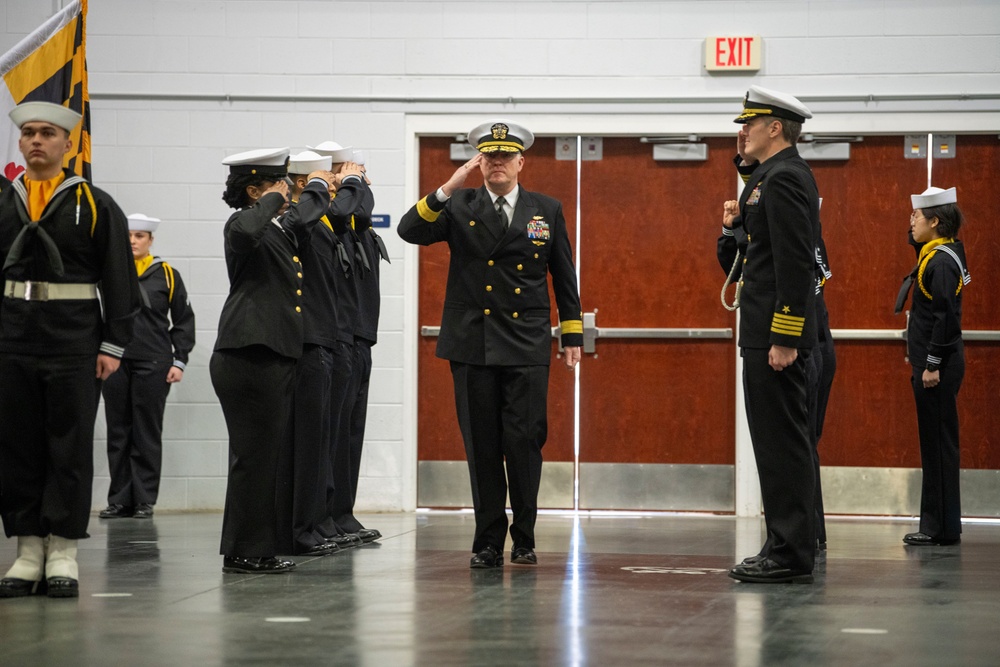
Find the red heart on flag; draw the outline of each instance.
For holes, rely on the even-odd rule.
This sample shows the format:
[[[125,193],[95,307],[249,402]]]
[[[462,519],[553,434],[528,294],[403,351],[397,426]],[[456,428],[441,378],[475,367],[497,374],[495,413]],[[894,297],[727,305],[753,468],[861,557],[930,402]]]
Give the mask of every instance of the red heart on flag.
[[[25,168],[13,162],[9,162],[4,169],[4,176],[10,181],[14,181],[21,173],[25,171]]]

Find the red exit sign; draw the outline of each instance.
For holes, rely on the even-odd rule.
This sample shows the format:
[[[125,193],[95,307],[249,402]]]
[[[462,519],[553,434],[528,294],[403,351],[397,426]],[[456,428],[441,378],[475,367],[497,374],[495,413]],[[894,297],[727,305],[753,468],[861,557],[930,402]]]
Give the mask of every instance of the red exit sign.
[[[762,40],[760,36],[714,36],[705,38],[705,66],[708,71],[757,71],[761,69],[761,46]]]

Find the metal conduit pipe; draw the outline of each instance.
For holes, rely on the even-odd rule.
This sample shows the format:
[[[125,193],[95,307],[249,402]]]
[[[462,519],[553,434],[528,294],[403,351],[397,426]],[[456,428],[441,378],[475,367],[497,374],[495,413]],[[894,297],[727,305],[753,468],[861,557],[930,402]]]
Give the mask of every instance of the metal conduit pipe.
[[[709,96],[669,97],[520,97],[506,96],[462,97],[379,95],[301,95],[233,93],[108,92],[91,91],[89,97],[93,100],[259,102],[280,102],[367,103],[434,104],[466,104],[473,103],[496,104],[543,104],[592,105],[615,104],[625,105],[660,104],[683,105],[732,104],[732,95]],[[800,100],[807,103],[823,102],[856,103],[948,101],[952,102],[1000,100],[1000,92],[989,93],[897,94],[835,95],[799,96]]]

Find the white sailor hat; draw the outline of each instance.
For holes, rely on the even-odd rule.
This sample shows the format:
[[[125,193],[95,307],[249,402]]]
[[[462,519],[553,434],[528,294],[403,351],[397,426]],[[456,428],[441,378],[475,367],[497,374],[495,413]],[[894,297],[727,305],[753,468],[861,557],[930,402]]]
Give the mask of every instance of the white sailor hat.
[[[255,174],[259,172],[270,174],[287,174],[287,164],[290,150],[287,146],[282,148],[269,148],[252,150],[232,155],[225,158],[221,163],[230,167],[230,174]]]
[[[306,150],[290,157],[288,167],[288,172],[292,174],[298,174],[307,175],[313,172],[322,170],[329,171],[332,165],[332,158],[329,156],[324,156],[310,150]]]
[[[743,124],[759,116],[771,116],[796,121],[803,124],[807,118],[812,118],[812,114],[807,107],[794,97],[790,95],[755,85],[751,85],[744,99],[743,111],[733,122]]]
[[[468,142],[482,153],[507,152],[522,152],[528,149],[533,144],[534,136],[532,132],[520,124],[504,119],[493,119],[475,127],[468,133]]]
[[[334,164],[352,161],[354,156],[354,151],[352,147],[345,147],[334,141],[325,141],[315,146],[307,146],[307,148],[322,155],[331,157]]]
[[[364,150],[360,150],[354,149],[352,156],[352,161],[361,166],[364,166],[366,161],[366,153]]]
[[[127,215],[128,221],[128,229],[131,231],[140,231],[155,232],[161,221],[160,219],[152,218],[140,213]]]
[[[24,123],[37,121],[50,123],[64,129],[68,132],[72,132],[80,121],[82,117],[80,113],[58,104],[40,101],[21,103],[9,112],[9,116],[16,126],[20,129]]]
[[[957,192],[955,186],[946,190],[936,187],[930,187],[923,192],[924,193],[911,195],[911,203],[913,209],[920,209],[934,207],[949,204],[957,204]]]

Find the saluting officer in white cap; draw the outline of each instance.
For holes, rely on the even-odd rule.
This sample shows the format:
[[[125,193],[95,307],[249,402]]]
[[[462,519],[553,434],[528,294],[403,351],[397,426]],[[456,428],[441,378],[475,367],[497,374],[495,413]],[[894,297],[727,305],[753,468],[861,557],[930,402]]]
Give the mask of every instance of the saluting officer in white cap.
[[[278,219],[287,206],[287,174],[288,148],[252,150],[227,157],[223,162],[230,170],[223,199],[235,210],[224,227],[225,255],[231,287],[221,314],[215,348],[210,363],[211,379],[225,416],[229,434],[230,464],[220,553],[224,556],[223,572],[235,573],[284,573],[295,566],[294,562],[276,556],[291,551],[287,535],[279,535],[276,468],[280,457],[287,455],[291,447],[292,399],[296,361],[302,355],[303,333],[302,309],[303,271],[299,247],[317,220]]]
[[[310,148],[291,157],[289,171],[296,184],[295,202],[286,215],[286,219],[313,222],[308,243],[301,249],[304,272],[303,295],[303,351],[296,368],[293,454],[291,462],[293,494],[290,527],[293,554],[311,556],[327,554],[362,542],[360,536],[348,537],[332,519],[333,439],[330,432],[340,413],[332,407],[332,395],[338,395],[338,406],[349,391],[353,345],[353,323],[340,322],[346,303],[357,303],[351,258],[342,238],[350,229],[351,215],[370,194],[359,166],[351,161],[334,166],[332,156]]]
[[[354,512],[360,475],[367,419],[368,393],[372,368],[372,347],[377,343],[380,308],[380,274],[382,261],[390,261],[384,241],[371,225],[375,199],[370,188],[366,186],[363,198],[351,214],[345,242],[353,247],[354,264],[353,281],[356,288],[357,304],[352,313],[354,341],[351,379],[340,415],[340,425],[335,447],[337,459],[334,464],[332,517],[339,527],[367,543],[381,538],[380,531],[362,524]],[[363,152],[354,148],[350,163],[358,165],[367,186],[371,185]],[[335,207],[342,196],[339,192],[334,202]]]
[[[354,513],[367,413],[367,392],[371,371],[371,347],[376,341],[380,304],[379,281],[379,260],[389,259],[383,241],[371,227],[371,218],[374,202],[366,167],[364,152],[334,141],[325,141],[310,149],[332,158],[332,169],[337,175],[337,194],[329,217],[340,241],[338,252],[347,252],[352,266],[350,278],[355,290],[337,299],[335,316],[342,338],[348,330],[353,341],[353,359],[350,365],[350,377],[346,383],[334,382],[330,398],[335,416],[332,423],[331,446],[332,461],[328,509],[331,518],[321,526],[321,533],[328,535],[333,532],[369,543],[381,537],[380,531],[363,526]],[[343,180],[345,186],[351,184],[351,192],[345,193],[340,181],[359,170],[365,186],[360,201],[353,198],[355,185]]]
[[[744,364],[745,400],[760,481],[768,537],[760,553],[731,568],[730,576],[740,581],[764,583],[785,582],[811,582],[816,548],[814,445],[808,407],[808,363],[817,341],[817,323],[815,299],[815,253],[819,240],[819,198],[812,172],[795,148],[804,121],[813,116],[805,105],[791,95],[752,85],[744,98],[742,113],[733,121],[742,125],[738,137],[738,151],[745,164],[756,164],[736,205],[727,204],[726,217],[738,215],[748,238],[739,295],[741,315],[739,339]]]
[[[133,257],[143,299],[143,306],[136,320],[133,341],[126,347],[121,366],[105,382],[102,389],[107,426],[107,450],[110,478],[107,507],[98,514],[102,518],[109,519],[125,517],[151,518],[158,495],[161,474],[163,414],[171,385],[182,380],[188,359],[195,342],[195,318],[180,272],[160,257],[151,253],[154,235],[161,221],[139,212],[127,216]]]
[[[331,171],[332,160],[329,156],[325,156],[311,150],[307,150],[290,156],[288,164],[288,171],[290,182],[289,200],[293,203],[298,201],[300,193],[304,190],[309,181],[314,178],[318,178],[332,184],[332,175]]]
[[[518,179],[535,136],[521,123],[497,118],[475,126],[467,139],[480,152],[459,168],[445,184],[419,201],[402,217],[397,231],[405,241],[425,245],[446,240],[452,253],[437,355],[451,362],[458,418],[470,466],[476,522],[471,568],[501,567],[508,526],[505,508],[508,489],[514,514],[510,529],[513,563],[536,564],[534,529],[538,490],[547,425],[545,411],[551,350],[550,313],[547,278],[550,273],[561,323],[566,368],[573,369],[580,360],[582,341],[582,316],[571,249],[561,204],[553,198],[521,188]],[[462,187],[474,170],[482,175],[484,187]]]
[[[919,530],[904,536],[903,542],[914,547],[959,544],[962,530],[960,492],[960,449],[957,398],[965,372],[964,348],[961,327],[963,297],[970,280],[963,242],[957,238],[964,219],[958,206],[956,188],[930,187],[922,193],[911,195],[910,242],[917,249],[917,264],[904,281],[897,299],[896,312],[901,312],[913,282],[911,306],[907,323],[907,354],[911,367],[911,383],[916,405],[922,469],[922,479]]]
[[[124,214],[110,196],[62,166],[81,116],[59,104],[31,102],[16,106],[8,115],[20,129],[19,148],[25,160],[26,171],[0,193],[0,257],[3,261],[3,305],[0,318],[0,508],[7,535],[18,536],[18,558],[0,582],[0,597],[17,597],[37,592],[44,578],[50,598],[78,596],[77,539],[86,538],[91,508],[93,465],[93,432],[101,382],[118,369],[125,346],[131,342],[133,321],[141,303]]]

